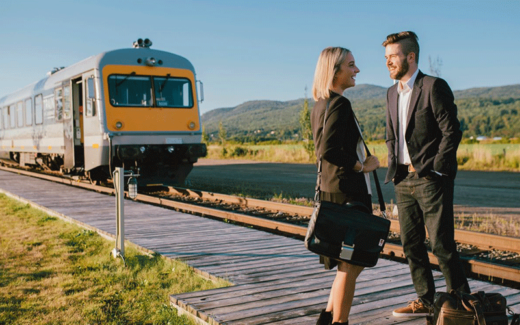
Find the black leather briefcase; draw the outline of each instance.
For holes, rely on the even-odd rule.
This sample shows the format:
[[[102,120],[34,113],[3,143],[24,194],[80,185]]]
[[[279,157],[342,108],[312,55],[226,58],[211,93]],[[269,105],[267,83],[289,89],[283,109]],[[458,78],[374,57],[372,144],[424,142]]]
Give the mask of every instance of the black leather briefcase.
[[[376,216],[364,210],[367,209],[361,204],[353,204],[341,205],[326,201],[317,202],[313,213],[310,220],[306,237],[305,242],[306,247],[312,252],[332,258],[346,261],[352,264],[368,267],[375,266],[386,242],[389,232],[391,222],[387,219]]]

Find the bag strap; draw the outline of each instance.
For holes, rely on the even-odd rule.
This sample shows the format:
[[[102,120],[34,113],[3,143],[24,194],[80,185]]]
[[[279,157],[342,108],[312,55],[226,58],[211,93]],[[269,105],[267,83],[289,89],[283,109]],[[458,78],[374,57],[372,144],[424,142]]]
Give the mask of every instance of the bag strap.
[[[458,291],[456,291],[452,290],[462,303],[462,304],[467,311],[471,311],[475,313],[476,319],[478,325],[486,325],[486,321],[485,319],[483,310],[482,305],[480,300],[472,295]]]
[[[509,314],[512,315],[511,325],[520,325],[520,315],[513,312],[509,306],[506,307]]]
[[[384,218],[388,219],[386,212],[386,208],[381,189],[376,170],[373,171],[374,181],[376,186],[380,208],[381,213]],[[316,184],[314,201],[317,202],[321,199],[319,197],[320,191],[321,180],[322,164],[322,155],[320,155],[318,162],[317,184]],[[327,115],[329,108],[331,99],[327,99],[326,109],[324,114],[323,125],[323,129],[322,133],[324,133],[326,123]],[[365,142],[361,133],[360,135],[367,153],[367,157],[372,155]],[[360,125],[354,112],[352,111],[355,119],[358,125]]]

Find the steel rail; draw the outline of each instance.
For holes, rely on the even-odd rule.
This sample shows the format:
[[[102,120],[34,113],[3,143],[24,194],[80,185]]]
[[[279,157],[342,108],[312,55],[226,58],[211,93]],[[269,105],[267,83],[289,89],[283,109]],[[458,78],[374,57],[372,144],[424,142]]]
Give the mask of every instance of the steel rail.
[[[296,225],[238,213],[181,202],[175,201],[165,198],[142,194],[138,194],[135,200],[141,202],[159,205],[172,208],[177,210],[225,220],[230,220],[239,223],[257,227],[263,229],[282,233],[286,235],[302,238],[305,236],[307,230],[305,226]],[[467,271],[479,275],[488,277],[491,279],[501,279],[511,281],[516,283],[520,283],[520,268],[504,266],[465,257],[461,258]],[[0,166],[0,170],[3,170],[29,176],[35,177],[92,190],[103,193],[110,194],[114,193],[114,189],[101,186],[84,183],[74,180],[61,177],[47,175],[21,170],[15,170]],[[386,243],[383,254],[392,258],[404,259],[402,246],[390,243]],[[222,201],[227,195],[206,193],[204,197],[215,197]],[[437,266],[438,264],[437,258],[429,251],[430,264]],[[194,191],[182,188],[181,192],[186,191],[197,193],[202,191]],[[269,202],[277,204],[272,206],[289,205],[283,203]],[[242,198],[235,198],[233,200],[243,202]],[[264,205],[269,206],[268,201],[264,201]],[[510,240],[510,237],[505,237],[505,241]],[[249,203],[255,200],[247,199]]]
[[[262,208],[267,210],[284,212],[290,214],[294,214],[302,216],[310,216],[313,211],[312,207],[301,206],[283,203],[254,199],[189,189],[176,187],[169,187],[169,191],[174,194],[209,200],[234,204],[239,204],[251,208]],[[494,249],[511,252],[520,253],[520,238],[511,237],[461,230],[455,230],[455,240],[460,243],[472,245],[485,250]],[[400,233],[399,220],[391,220],[391,232]]]

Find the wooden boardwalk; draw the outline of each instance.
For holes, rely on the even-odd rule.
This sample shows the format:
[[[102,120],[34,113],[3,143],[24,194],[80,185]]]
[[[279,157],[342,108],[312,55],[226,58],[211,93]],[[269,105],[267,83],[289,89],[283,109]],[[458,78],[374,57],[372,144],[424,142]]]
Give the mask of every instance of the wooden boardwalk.
[[[301,241],[145,204],[125,200],[125,238],[142,247],[172,258],[182,259],[199,273],[210,278],[224,277],[236,285],[231,287],[171,296],[171,304],[184,313],[196,317],[199,323],[218,324],[315,324],[318,313],[326,304],[335,271],[326,271],[318,264],[316,256],[305,249]],[[0,191],[14,197],[24,199],[49,212],[107,235],[115,234],[115,197],[6,172],[0,170]],[[387,260],[381,259],[376,267],[364,270],[359,277],[349,324],[391,324],[395,323],[424,324],[424,318],[401,319],[391,316],[392,309],[416,298],[407,265]],[[520,312],[520,291],[481,281],[469,280],[473,291],[480,290],[503,293],[515,312]],[[442,275],[436,271],[435,278],[439,291],[445,291],[445,285]]]

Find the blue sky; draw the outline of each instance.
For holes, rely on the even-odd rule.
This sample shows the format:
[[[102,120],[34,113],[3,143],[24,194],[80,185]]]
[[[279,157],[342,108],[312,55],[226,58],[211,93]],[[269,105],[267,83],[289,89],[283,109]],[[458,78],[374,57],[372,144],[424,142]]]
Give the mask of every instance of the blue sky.
[[[92,55],[114,49],[131,47],[132,42],[138,38],[149,38],[154,42],[152,47],[185,56],[194,64],[198,78],[204,82],[205,100],[201,106],[203,113],[216,108],[235,106],[250,100],[290,100],[304,97],[304,87],[309,97],[316,62],[321,50],[328,46],[342,46],[351,49],[361,71],[357,79],[357,84],[366,83],[387,87],[392,84],[385,66],[383,41],[389,33],[412,29],[418,34],[421,47],[419,67],[425,72],[429,72],[428,57],[443,59],[442,77],[446,79],[454,90],[476,87],[499,86],[520,83],[520,0],[486,1],[427,1],[363,1],[249,0],[235,1],[225,0],[203,1],[157,0],[153,1],[115,0],[67,0],[27,1],[4,1],[0,15],[0,97],[44,77],[53,67],[70,65]]]

